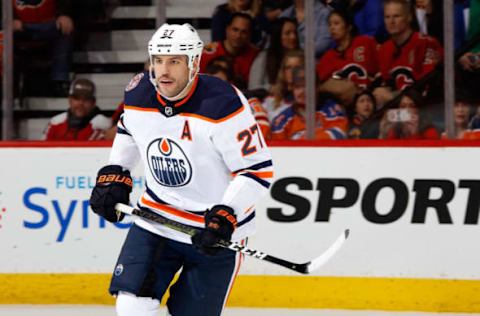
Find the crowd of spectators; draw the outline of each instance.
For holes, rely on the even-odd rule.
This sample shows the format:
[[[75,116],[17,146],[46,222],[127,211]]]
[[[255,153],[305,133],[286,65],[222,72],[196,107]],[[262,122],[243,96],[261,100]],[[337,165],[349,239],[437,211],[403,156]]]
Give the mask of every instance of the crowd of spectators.
[[[442,105],[442,78],[440,69],[443,59],[443,2],[438,0],[314,0],[314,9],[316,73],[315,139],[351,139],[368,138],[391,139],[439,139],[445,136],[442,120],[429,115],[430,104]],[[200,71],[230,82],[245,92],[266,139],[279,140],[302,139],[306,138],[304,57],[305,37],[305,13],[304,0],[263,1],[259,0],[230,0],[212,9],[211,29],[211,43],[206,43],[200,64]],[[71,128],[76,121],[91,122],[96,110],[79,119],[74,114],[73,105],[78,98],[73,95],[70,80],[72,52],[76,27],[85,27],[85,22],[75,18],[78,11],[71,0],[43,0],[40,6],[34,6],[39,1],[14,1],[15,50],[34,47],[47,41],[52,55],[49,76],[53,96],[68,96],[70,109],[61,117]],[[456,138],[473,139],[480,138],[479,121],[475,106],[479,104],[480,64],[480,28],[480,0],[459,1],[455,2],[455,35],[457,54],[456,80],[463,89],[454,106]],[[87,0],[81,8],[98,8],[95,21],[108,21],[108,10],[120,1],[106,0]],[[91,137],[113,138],[112,128],[106,126],[104,132]],[[64,139],[73,139],[70,135],[78,135],[67,128]],[[82,101],[89,103],[94,99],[83,97]]]

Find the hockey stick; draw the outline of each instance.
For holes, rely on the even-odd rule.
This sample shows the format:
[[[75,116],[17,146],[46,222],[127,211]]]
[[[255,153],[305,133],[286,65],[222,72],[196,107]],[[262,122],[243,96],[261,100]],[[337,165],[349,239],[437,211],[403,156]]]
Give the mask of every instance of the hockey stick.
[[[234,242],[221,240],[218,244],[218,246],[229,249],[233,251],[239,252],[252,257],[279,265],[294,271],[305,274],[309,274],[326,263],[341,247],[349,235],[349,229],[346,229],[326,251],[316,258],[308,262],[299,264],[275,257],[260,251],[252,249]],[[164,217],[156,213],[131,207],[125,204],[117,203],[115,207],[118,212],[137,216],[146,220],[161,224],[172,229],[186,234],[192,236],[199,231],[198,229],[191,227]]]

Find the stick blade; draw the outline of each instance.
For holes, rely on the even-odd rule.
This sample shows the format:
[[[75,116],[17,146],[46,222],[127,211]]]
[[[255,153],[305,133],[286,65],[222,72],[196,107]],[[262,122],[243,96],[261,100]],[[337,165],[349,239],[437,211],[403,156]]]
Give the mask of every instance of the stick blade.
[[[307,274],[312,272],[316,270],[322,266],[332,258],[335,254],[342,246],[350,234],[350,230],[346,229],[327,250],[318,257],[307,263],[305,265],[306,272],[299,272]]]

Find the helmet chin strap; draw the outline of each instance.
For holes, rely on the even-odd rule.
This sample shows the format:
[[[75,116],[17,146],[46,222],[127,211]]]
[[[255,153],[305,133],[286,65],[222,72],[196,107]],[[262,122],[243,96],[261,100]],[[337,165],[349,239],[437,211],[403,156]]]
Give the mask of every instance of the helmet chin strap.
[[[185,87],[177,95],[172,97],[168,97],[162,94],[159,89],[156,80],[153,75],[154,74],[152,65],[151,67],[150,65],[149,76],[150,82],[152,83],[156,90],[158,94],[159,94],[164,98],[170,101],[176,101],[181,99],[187,95],[191,88],[193,84],[194,80],[198,73],[198,67],[194,70],[190,70],[189,73],[189,80]]]

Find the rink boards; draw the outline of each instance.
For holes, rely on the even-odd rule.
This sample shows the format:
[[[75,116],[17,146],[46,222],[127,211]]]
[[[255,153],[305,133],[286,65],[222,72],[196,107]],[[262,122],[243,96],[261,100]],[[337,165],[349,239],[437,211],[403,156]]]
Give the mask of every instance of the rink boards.
[[[249,246],[292,261],[305,262],[318,255],[329,246],[345,228],[351,228],[351,237],[333,259],[313,275],[303,276],[255,259],[246,259],[229,300],[231,306],[323,308],[480,312],[480,274],[479,229],[480,181],[478,169],[480,150],[477,143],[441,147],[431,143],[421,143],[427,147],[400,147],[395,142],[386,147],[384,143],[365,143],[360,147],[340,146],[336,147],[310,146],[305,143],[297,147],[271,147],[276,169],[274,182],[269,196],[263,199],[257,208],[257,234],[249,240]],[[88,207],[88,198],[95,179],[96,170],[107,162],[109,149],[105,147],[35,147],[27,144],[22,147],[0,147],[0,252],[0,303],[12,304],[27,303],[112,304],[113,300],[107,293],[109,277],[130,221],[114,225],[99,219]],[[135,197],[144,188],[142,171],[139,166],[134,172]]]

